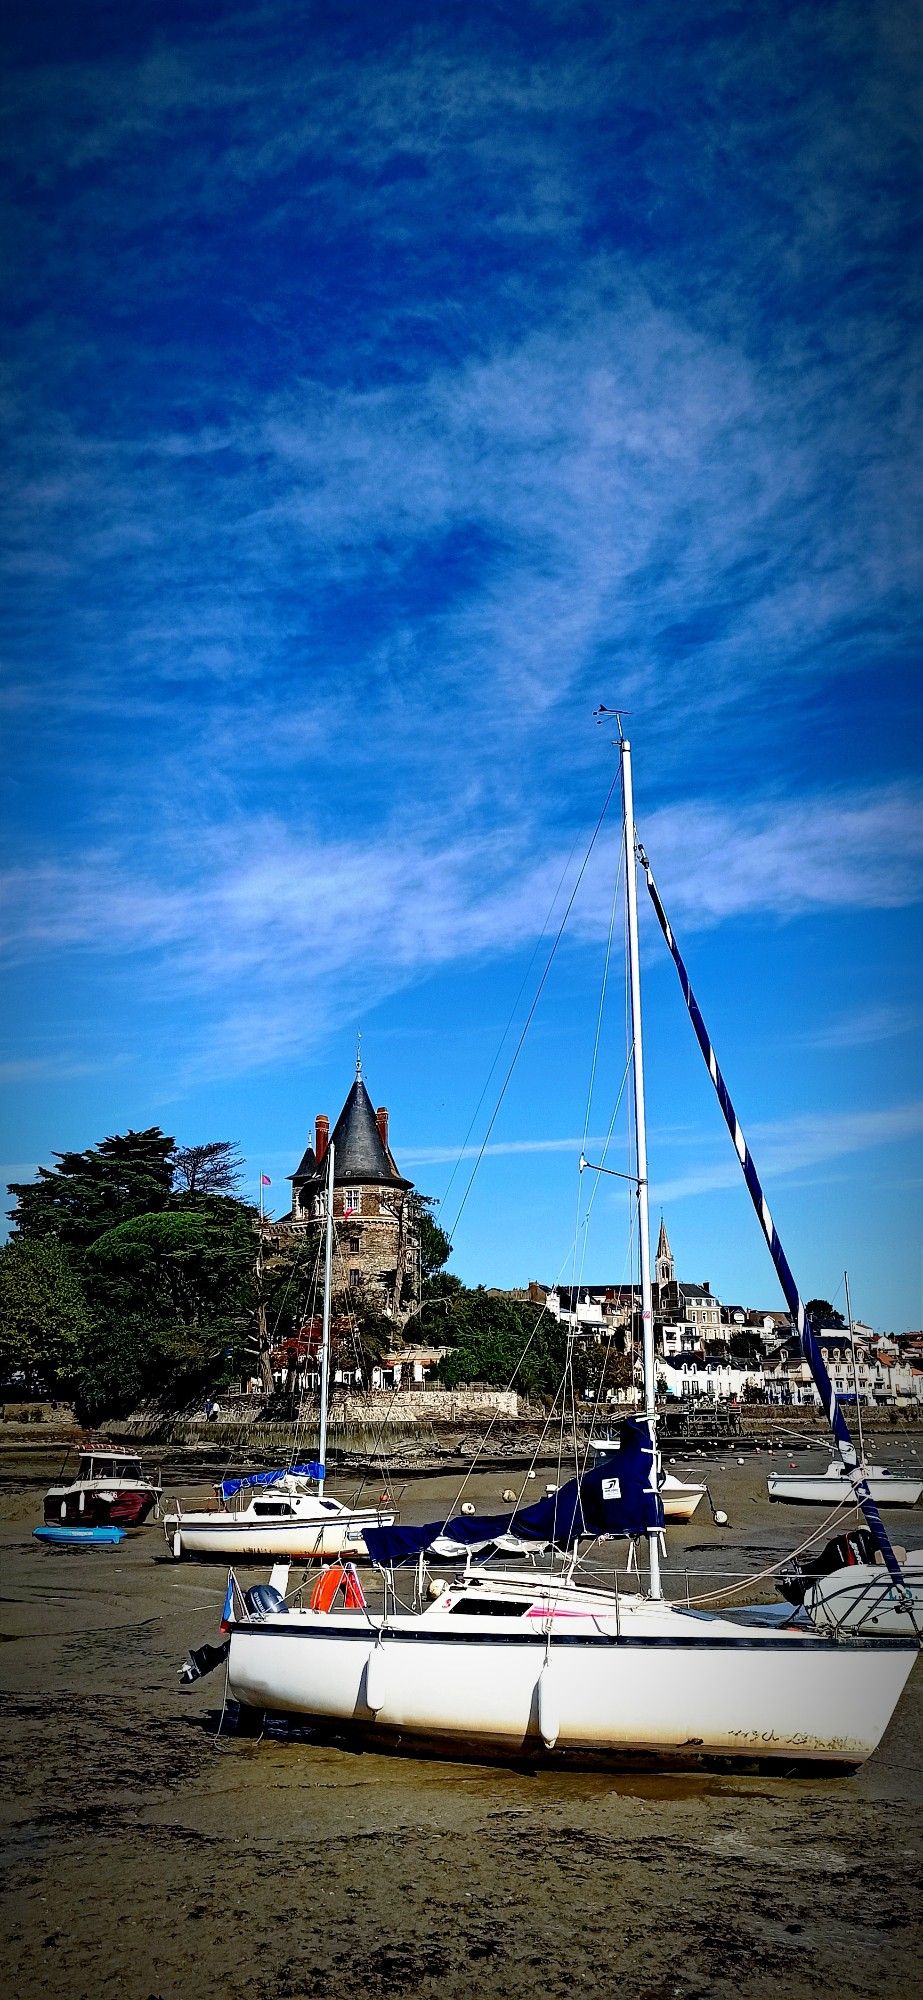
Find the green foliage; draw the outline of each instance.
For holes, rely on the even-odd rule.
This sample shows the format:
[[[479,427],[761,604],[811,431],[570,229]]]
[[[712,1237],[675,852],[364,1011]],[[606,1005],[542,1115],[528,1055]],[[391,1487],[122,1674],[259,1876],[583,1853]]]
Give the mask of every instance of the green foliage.
[[[109,1137],[82,1152],[55,1154],[57,1166],[39,1169],[35,1183],[13,1185],[15,1236],[9,1250],[44,1254],[49,1272],[56,1254],[70,1274],[71,1306],[56,1313],[41,1301],[47,1327],[44,1379],[72,1385],[82,1414],[95,1418],[129,1408],[144,1396],[169,1395],[184,1401],[201,1384],[222,1385],[242,1366],[247,1332],[257,1316],[255,1213],[234,1197],[240,1158],[230,1141],[176,1148],[173,1138],[154,1127]]]
[[[33,1241],[17,1238],[0,1247],[0,1373],[7,1382],[21,1376],[32,1393],[52,1394],[69,1389],[81,1348],[89,1334],[89,1316],[83,1289],[63,1247],[52,1238]]]
[[[204,1207],[136,1216],[104,1233],[84,1254],[84,1275],[97,1326],[82,1351],[78,1388],[81,1407],[89,1414],[127,1408],[144,1396],[171,1395],[182,1402],[204,1383],[219,1385],[241,1366],[247,1333],[255,1312],[255,1245],[251,1214],[236,1201],[215,1196]]]
[[[424,1286],[443,1270],[452,1252],[452,1245],[448,1235],[436,1222],[431,1214],[428,1200],[421,1197],[420,1226],[421,1254],[421,1270]]]
[[[843,1315],[833,1308],[832,1303],[825,1299],[818,1298],[807,1301],[805,1309],[808,1316],[813,1322],[816,1328],[827,1326],[843,1327],[845,1323]]]
[[[176,1147],[171,1157],[174,1189],[178,1196],[198,1198],[220,1195],[235,1196],[238,1190],[244,1163],[236,1142],[218,1141]]]
[[[531,1396],[555,1397],[563,1380],[567,1357],[567,1331],[560,1323],[533,1303],[460,1286],[450,1299],[440,1330],[442,1341],[452,1340],[452,1351],[441,1359],[438,1371],[441,1381],[450,1388],[465,1382],[479,1382],[498,1387],[512,1386]],[[579,1393],[585,1385],[587,1371],[582,1347],[573,1352],[574,1385]]]
[[[173,1139],[156,1127],[113,1136],[84,1151],[55,1154],[58,1165],[52,1168],[39,1167],[35,1183],[9,1185],[17,1203],[11,1212],[18,1235],[33,1241],[52,1237],[73,1250],[77,1257],[103,1232],[131,1217],[168,1208],[173,1190]]]
[[[765,1355],[765,1345],[760,1335],[754,1331],[739,1330],[731,1333],[728,1344],[731,1358],[748,1363],[761,1361]]]

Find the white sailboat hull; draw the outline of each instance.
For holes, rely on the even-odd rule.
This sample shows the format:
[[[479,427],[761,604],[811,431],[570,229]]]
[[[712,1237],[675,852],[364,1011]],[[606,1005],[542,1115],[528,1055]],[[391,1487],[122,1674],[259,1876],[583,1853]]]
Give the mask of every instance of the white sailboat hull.
[[[660,1604],[619,1618],[568,1611],[555,1617],[550,1641],[542,1621],[407,1614],[382,1622],[363,1613],[328,1615],[303,1612],[251,1620],[231,1628],[228,1692],[248,1708],[296,1714],[406,1743],[520,1757],[558,1751],[608,1757],[641,1756],[688,1763],[707,1757],[799,1760],[859,1765],[878,1745],[916,1658],[917,1647],[896,1642],[836,1641],[812,1633],[745,1628]]]
[[[270,1518],[255,1519],[216,1510],[210,1512],[169,1515],[164,1521],[165,1535],[175,1558],[200,1555],[242,1560],[287,1559],[312,1561],[345,1556],[355,1560],[367,1559],[368,1552],[364,1537],[364,1528],[391,1526],[395,1515],[365,1511],[326,1519]]]
[[[854,1497],[852,1484],[843,1467],[821,1474],[779,1473],[770,1475],[767,1483],[769,1499],[807,1505],[816,1504],[832,1507],[840,1500],[850,1503]],[[877,1504],[889,1507],[911,1507],[918,1503],[923,1493],[923,1480],[912,1477],[906,1478],[883,1472],[871,1471],[867,1475],[872,1498]]]

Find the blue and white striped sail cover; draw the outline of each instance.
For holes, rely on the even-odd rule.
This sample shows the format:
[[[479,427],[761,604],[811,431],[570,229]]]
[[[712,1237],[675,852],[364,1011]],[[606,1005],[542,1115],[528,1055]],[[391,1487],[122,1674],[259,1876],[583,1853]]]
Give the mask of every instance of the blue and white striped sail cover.
[[[310,1462],[277,1469],[267,1470],[236,1478],[222,1480],[218,1489],[222,1498],[226,1500],[234,1496],[238,1492],[247,1488],[274,1485],[283,1477],[298,1476],[318,1480],[325,1478],[325,1467],[317,1462]]]
[[[643,1420],[627,1419],[620,1425],[618,1450],[594,1467],[534,1504],[511,1513],[484,1517],[461,1515],[416,1527],[364,1528],[363,1535],[372,1561],[383,1568],[416,1561],[421,1554],[437,1545],[452,1543],[469,1548],[484,1548],[509,1536],[521,1541],[568,1546],[583,1537],[606,1535],[633,1537],[663,1528],[663,1507],[653,1476],[654,1455],[649,1425]]]

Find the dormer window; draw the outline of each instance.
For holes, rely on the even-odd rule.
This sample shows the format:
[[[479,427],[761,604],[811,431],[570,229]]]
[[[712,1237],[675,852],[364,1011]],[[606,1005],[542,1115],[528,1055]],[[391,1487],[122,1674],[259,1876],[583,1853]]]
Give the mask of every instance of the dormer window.
[[[357,1214],[361,1212],[361,1190],[357,1188],[345,1188],[343,1195],[343,1214]]]

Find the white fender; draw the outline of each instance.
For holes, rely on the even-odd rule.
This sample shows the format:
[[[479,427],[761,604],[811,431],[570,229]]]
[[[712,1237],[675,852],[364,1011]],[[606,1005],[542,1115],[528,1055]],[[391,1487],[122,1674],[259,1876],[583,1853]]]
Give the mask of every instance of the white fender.
[[[554,1683],[554,1675],[550,1660],[546,1658],[537,1686],[537,1702],[539,1730],[546,1747],[550,1750],[554,1748],[558,1737],[560,1726],[559,1712]]]
[[[175,1560],[180,1560],[182,1556],[182,1536],[178,1527],[174,1533],[172,1540],[172,1555]]]
[[[383,1646],[377,1643],[370,1653],[366,1664],[364,1697],[366,1706],[373,1714],[377,1714],[384,1704],[386,1692],[387,1668]]]

